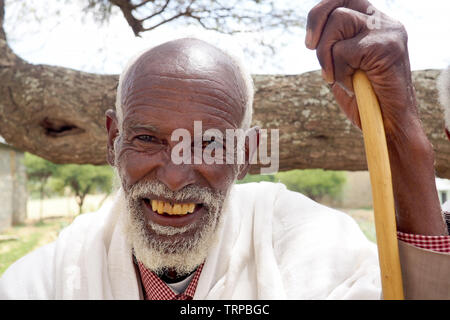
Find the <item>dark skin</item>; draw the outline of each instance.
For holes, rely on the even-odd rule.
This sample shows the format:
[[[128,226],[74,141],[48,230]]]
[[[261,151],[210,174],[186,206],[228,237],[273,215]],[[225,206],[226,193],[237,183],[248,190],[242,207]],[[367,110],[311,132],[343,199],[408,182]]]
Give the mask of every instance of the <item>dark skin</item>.
[[[106,114],[106,125],[108,132],[108,160],[111,165],[116,165],[121,173],[123,187],[126,193],[132,185],[141,180],[158,180],[175,192],[191,184],[224,192],[232,185],[235,176],[241,180],[249,170],[248,158],[254,151],[247,149],[247,160],[244,165],[224,164],[187,164],[175,165],[171,160],[171,150],[179,141],[171,141],[171,135],[174,130],[181,128],[187,129],[194,138],[194,121],[202,121],[203,131],[212,128],[218,129],[225,135],[225,129],[239,129],[243,115],[245,103],[244,83],[232,61],[215,48],[201,41],[190,39],[184,39],[167,43],[153,49],[142,56],[128,74],[123,83],[122,97],[123,105],[123,134],[119,136],[117,116],[113,110],[108,110]],[[182,219],[176,218],[167,225],[183,226]],[[249,134],[257,134],[257,127],[250,129]],[[114,144],[115,139],[119,139],[115,149]],[[205,142],[203,147],[209,143]]]
[[[123,85],[123,134],[119,135],[117,118],[114,111],[108,110],[106,114],[106,125],[108,132],[108,162],[117,166],[123,178],[122,183],[125,193],[136,181],[157,179],[174,191],[179,190],[190,183],[223,191],[231,187],[234,175],[243,178],[249,170],[248,162],[244,165],[174,165],[170,160],[171,149],[177,142],[169,141],[172,131],[179,128],[187,128],[193,135],[193,122],[201,119],[204,129],[217,128],[223,131],[228,128],[238,128],[243,116],[244,101],[244,85],[232,62],[214,48],[200,41],[185,39],[166,44],[151,50],[141,57],[133,70],[128,73]],[[407,35],[402,25],[382,14],[381,29],[369,30],[366,23],[368,17],[366,13],[371,3],[364,0],[343,1],[323,1],[312,10],[308,17],[306,46],[311,49],[315,49],[323,69],[324,78],[330,85],[339,105],[352,122],[360,128],[360,122],[351,84],[351,78],[355,70],[360,69],[366,72],[373,85],[381,106],[384,118],[391,164],[398,230],[402,232],[429,235],[446,235],[447,231],[442,216],[434,179],[434,152],[420,124],[412,82],[406,41]],[[255,150],[249,150],[247,145],[246,161]],[[252,128],[249,133],[258,135],[257,128]]]
[[[442,215],[435,184],[434,165],[434,152],[421,126],[417,110],[417,103],[412,81],[407,45],[407,33],[402,25],[379,11],[375,11],[374,17],[379,18],[377,28],[370,28],[372,21],[367,13],[373,13],[375,8],[366,0],[324,0],[311,10],[308,16],[306,45],[309,49],[316,50],[319,61],[322,67],[324,80],[328,82],[340,107],[354,124],[360,127],[360,119],[353,91],[352,76],[357,68],[365,71],[372,84],[379,101],[384,120],[391,166],[398,230],[403,232],[427,235],[447,235],[447,230]]]

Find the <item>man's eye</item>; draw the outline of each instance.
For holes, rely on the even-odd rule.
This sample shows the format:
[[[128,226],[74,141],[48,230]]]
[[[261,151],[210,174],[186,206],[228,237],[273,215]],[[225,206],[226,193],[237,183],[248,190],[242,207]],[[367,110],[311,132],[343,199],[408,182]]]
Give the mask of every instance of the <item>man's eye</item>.
[[[205,148],[209,145],[215,142],[213,141],[215,140],[211,140],[209,141],[203,141],[202,143],[202,147]]]
[[[214,148],[220,147],[220,144],[214,137],[210,139],[211,140],[202,141],[202,148],[205,148],[210,145],[213,145]]]
[[[137,139],[144,142],[155,142],[157,141],[156,137],[149,135],[139,135],[141,136],[137,136]]]

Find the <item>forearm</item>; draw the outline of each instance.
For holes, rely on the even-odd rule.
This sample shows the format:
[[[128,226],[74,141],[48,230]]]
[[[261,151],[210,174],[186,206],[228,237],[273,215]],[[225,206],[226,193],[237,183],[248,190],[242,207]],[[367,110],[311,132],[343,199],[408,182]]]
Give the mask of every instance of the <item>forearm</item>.
[[[394,135],[388,135],[387,139],[391,166],[394,196],[395,201],[398,231],[411,234],[434,235],[447,235],[448,233],[442,212],[436,188],[434,169],[434,153],[431,145],[421,127],[419,121],[412,121],[406,125],[402,126],[402,130]]]

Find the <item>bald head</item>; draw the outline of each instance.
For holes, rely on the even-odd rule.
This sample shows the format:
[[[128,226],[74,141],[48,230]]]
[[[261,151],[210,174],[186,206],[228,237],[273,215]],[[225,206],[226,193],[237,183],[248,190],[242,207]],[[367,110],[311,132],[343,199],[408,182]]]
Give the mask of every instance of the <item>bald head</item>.
[[[136,92],[152,90],[156,95],[162,87],[167,87],[170,80],[172,86],[178,80],[180,84],[183,83],[183,87],[191,90],[189,94],[209,94],[204,90],[214,91],[219,99],[223,100],[225,107],[238,118],[240,127],[248,130],[251,120],[253,97],[253,83],[250,75],[243,66],[240,60],[212,45],[204,41],[191,38],[185,38],[167,42],[146,51],[131,60],[121,75],[117,92],[116,109],[119,124],[123,121],[124,108],[131,107],[130,96],[136,97]]]

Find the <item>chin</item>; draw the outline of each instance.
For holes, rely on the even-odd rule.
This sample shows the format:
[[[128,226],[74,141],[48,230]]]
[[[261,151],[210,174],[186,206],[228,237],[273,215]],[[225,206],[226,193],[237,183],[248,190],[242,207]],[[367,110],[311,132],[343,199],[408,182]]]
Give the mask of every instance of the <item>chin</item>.
[[[188,274],[195,270],[198,266],[204,262],[211,248],[217,242],[220,220],[220,215],[210,223],[186,228],[177,228],[154,225],[149,225],[145,219],[128,212],[125,232],[127,236],[128,241],[133,248],[135,257],[147,268],[160,275],[165,269],[169,268],[175,271],[180,275]]]
[[[193,193],[202,200],[202,207],[204,211],[194,222],[180,226],[161,225],[148,218],[148,211],[142,199],[146,197],[151,197],[155,194],[169,198],[179,196],[161,186],[159,182],[149,182],[126,195],[127,203],[127,212],[124,232],[129,243],[132,247],[136,258],[146,267],[159,275],[167,268],[173,269],[180,275],[189,274],[204,262],[210,250],[217,242],[220,228],[223,205],[227,196],[217,194],[210,190],[204,190],[200,192],[197,188],[191,192],[183,191],[184,195]]]

